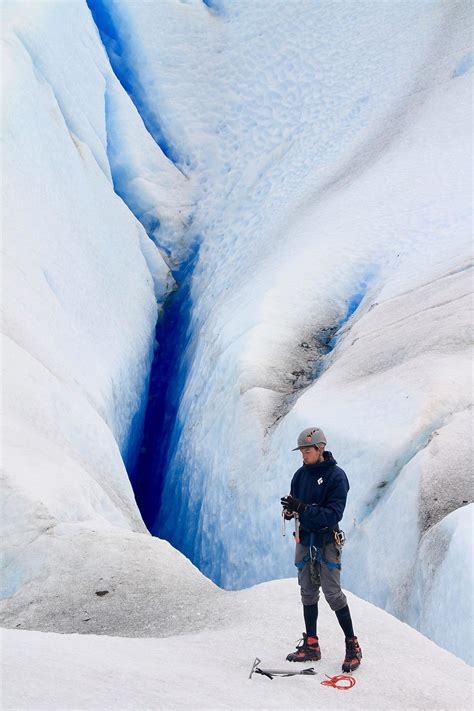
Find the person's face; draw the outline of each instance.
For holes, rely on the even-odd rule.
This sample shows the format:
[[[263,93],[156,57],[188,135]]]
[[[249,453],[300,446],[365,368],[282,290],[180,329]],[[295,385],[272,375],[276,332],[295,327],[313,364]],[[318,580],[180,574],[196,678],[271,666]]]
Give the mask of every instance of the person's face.
[[[314,464],[318,462],[321,458],[321,454],[320,449],[314,446],[309,447],[304,447],[300,448],[300,452],[301,452],[304,464]]]

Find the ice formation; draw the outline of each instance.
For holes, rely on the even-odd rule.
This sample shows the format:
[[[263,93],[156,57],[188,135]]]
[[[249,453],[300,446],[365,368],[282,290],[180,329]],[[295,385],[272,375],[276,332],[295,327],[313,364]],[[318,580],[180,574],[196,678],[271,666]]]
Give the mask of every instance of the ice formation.
[[[181,360],[170,376],[175,419],[165,421],[166,439],[149,461],[159,491],[145,490],[147,520],[153,532],[167,538],[216,582],[231,589],[293,573],[290,546],[281,542],[278,503],[300,461],[291,450],[298,432],[310,423],[323,427],[337,461],[349,474],[351,493],[344,525],[348,534],[345,586],[411,623],[453,652],[473,661],[464,618],[473,619],[468,581],[473,573],[461,546],[471,524],[470,452],[466,444],[471,403],[469,294],[470,290],[470,6],[464,2],[343,3],[218,1],[131,3],[119,0],[67,4],[7,3],[8,50],[17,72],[5,75],[9,102],[6,127],[10,244],[7,330],[14,365],[7,470],[12,513],[5,582],[7,624],[27,615],[27,626],[62,629],[52,603],[60,566],[78,566],[71,552],[83,527],[94,544],[95,576],[111,555],[117,565],[128,542],[144,531],[120,457],[133,462],[139,441],[156,312],[171,287],[170,265],[184,284],[181,331],[167,358]],[[136,557],[138,572],[152,564],[157,576],[164,543],[148,540]],[[30,593],[42,597],[40,565],[48,565],[48,608],[26,612]],[[211,585],[192,572],[197,587]],[[445,616],[438,610],[459,601]]]
[[[190,213],[189,183],[149,137],[134,106],[112,72],[86,3],[4,3],[5,50],[2,77],[5,96],[3,126],[4,225],[3,270],[4,318],[2,335],[4,428],[2,619],[6,625],[66,631],[136,634],[138,629],[168,634],[200,626],[199,614],[189,621],[172,617],[189,595],[205,610],[214,586],[164,542],[148,536],[133,497],[123,460],[132,463],[145,405],[157,313],[173,283],[167,264],[139,221],[113,189],[116,179],[129,200],[140,180],[140,205],[133,201],[133,212],[150,212],[149,202],[168,234],[174,230],[176,244],[185,244],[187,238],[182,216]],[[96,590],[119,588],[115,603],[104,617]],[[186,590],[177,582],[180,573],[189,579]]]
[[[345,580],[354,590],[426,630],[418,602],[436,594],[418,573],[432,564],[422,543],[433,535],[428,521],[433,512],[438,520],[472,500],[465,423],[471,404],[469,294],[471,290],[470,256],[470,76],[464,71],[470,43],[466,31],[467,4],[347,4],[335,21],[333,5],[275,4],[270,15],[264,5],[213,3],[213,13],[197,3],[138,13],[125,3],[108,3],[127,42],[127,57],[144,71],[143,94],[150,108],[157,104],[171,144],[179,145],[187,165],[199,175],[202,193],[194,223],[203,238],[192,280],[191,337],[184,354],[187,372],[167,456],[162,508],[154,526],[219,583],[232,588],[291,572],[291,557],[279,539],[278,501],[299,461],[289,451],[300,428],[315,422],[326,430],[336,457],[349,474],[352,488],[345,524],[349,536]],[[467,591],[462,576],[438,558],[437,574],[464,599]],[[448,645],[454,621],[461,633],[465,620],[438,620],[434,638]],[[449,479],[450,494],[431,502],[429,491],[443,487],[442,478]],[[450,443],[436,449],[447,427]],[[470,509],[464,508],[458,514],[469,525]],[[460,654],[471,654],[466,641]]]

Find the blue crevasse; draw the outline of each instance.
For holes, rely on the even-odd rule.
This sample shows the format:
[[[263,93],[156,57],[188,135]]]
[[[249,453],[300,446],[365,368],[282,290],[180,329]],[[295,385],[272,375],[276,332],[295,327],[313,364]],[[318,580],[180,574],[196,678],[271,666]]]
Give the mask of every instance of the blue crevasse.
[[[155,535],[161,535],[156,522],[160,511],[163,486],[168,466],[173,457],[181,432],[182,426],[177,417],[181,395],[186,381],[191,355],[189,351],[191,337],[190,326],[192,304],[191,293],[192,274],[199,255],[200,239],[195,237],[189,259],[172,273],[179,286],[168,298],[156,327],[155,354],[151,370],[146,412],[141,445],[137,463],[129,473],[138,506],[147,527]]]

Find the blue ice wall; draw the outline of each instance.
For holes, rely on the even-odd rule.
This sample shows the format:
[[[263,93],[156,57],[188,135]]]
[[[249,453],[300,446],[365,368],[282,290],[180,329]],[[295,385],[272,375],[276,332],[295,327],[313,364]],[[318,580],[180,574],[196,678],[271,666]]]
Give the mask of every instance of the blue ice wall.
[[[200,241],[196,239],[189,258],[173,275],[179,287],[168,297],[164,307],[163,313],[156,326],[156,348],[151,370],[143,434],[137,463],[129,473],[137,503],[145,523],[149,530],[156,535],[161,534],[154,525],[160,510],[163,486],[169,464],[173,457],[180,433],[177,423],[177,415],[182,391],[186,381],[191,355],[190,351],[191,283],[194,267],[198,258]]]
[[[163,314],[156,327],[156,349],[151,372],[143,438],[137,465],[129,472],[137,503],[145,523],[152,534],[168,540],[218,585],[224,584],[220,574],[216,575],[216,571],[225,571],[227,552],[216,521],[214,530],[212,520],[206,524],[205,535],[201,529],[200,522],[202,500],[196,495],[191,496],[188,490],[189,478],[181,476],[186,464],[178,450],[178,444],[185,424],[177,416],[193,355],[192,348],[191,318],[192,308],[191,287],[194,268],[199,255],[199,240],[196,240],[191,257],[173,276],[180,285],[167,300]],[[328,332],[325,345],[326,353],[330,353],[336,342],[341,329],[356,311],[367,292],[369,278],[362,281],[357,289],[347,300],[345,309],[340,318]],[[161,516],[162,497],[167,477],[171,477],[166,509]],[[205,480],[206,474],[194,472],[192,476],[200,481]],[[212,548],[203,541],[203,535],[213,540]],[[319,377],[320,371],[312,373],[312,379]],[[251,585],[255,580],[246,581],[245,574],[241,578]],[[186,503],[183,508],[183,497]]]
[[[122,447],[121,452],[124,463],[128,472],[134,471],[138,461],[143,435],[145,414],[146,414],[149,385],[149,376],[143,384],[143,388],[140,399],[140,406],[133,417],[129,428],[127,440]],[[151,349],[149,356],[150,369],[153,361],[153,350]]]

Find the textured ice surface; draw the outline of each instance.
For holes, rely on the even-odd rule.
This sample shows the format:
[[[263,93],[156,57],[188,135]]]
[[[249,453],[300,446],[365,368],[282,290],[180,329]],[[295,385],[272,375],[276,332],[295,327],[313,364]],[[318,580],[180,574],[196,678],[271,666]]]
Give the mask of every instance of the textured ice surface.
[[[44,520],[44,530],[33,540],[29,541],[19,564],[13,562],[15,578],[10,573],[6,580],[13,589],[5,590],[6,598],[2,604],[2,622],[4,626],[66,633],[109,634],[124,636],[152,636],[163,637],[188,633],[208,628],[219,628],[232,614],[233,600],[206,578],[168,543],[145,534],[117,528],[105,523],[55,524]],[[6,513],[18,516],[18,505],[10,508],[7,497]],[[21,511],[31,518],[34,512],[24,507]]]
[[[13,236],[7,246],[7,332],[13,372],[7,446],[7,488],[14,517],[8,521],[5,618],[10,626],[24,614],[26,626],[80,631],[78,614],[94,599],[94,632],[142,633],[145,628],[162,633],[174,594],[179,602],[184,578],[208,591],[209,586],[191,566],[174,579],[173,568],[185,565],[176,554],[166,571],[159,566],[163,544],[129,532],[143,530],[121,460],[131,430],[139,429],[156,313],[153,291],[160,302],[170,287],[166,266],[137,217],[176,266],[186,259],[196,235],[202,240],[190,287],[191,305],[185,357],[187,378],[179,397],[162,508],[153,528],[185,552],[209,577],[230,588],[293,573],[291,540],[280,537],[279,500],[300,460],[291,450],[299,430],[311,423],[323,427],[338,463],[347,470],[352,488],[344,524],[349,535],[344,584],[401,616],[459,654],[467,654],[464,631],[471,616],[468,562],[461,576],[451,573],[463,556],[461,542],[469,526],[465,501],[471,500],[464,440],[471,383],[469,355],[470,225],[470,5],[463,2],[347,3],[215,1],[141,3],[89,0],[98,23],[107,13],[112,24],[114,77],[85,3],[6,3],[7,49],[15,64],[15,74],[6,73],[7,226]],[[137,565],[134,577],[122,576],[119,600],[131,597],[136,576],[141,582],[132,601],[143,611],[160,574],[174,582],[161,618],[150,629],[140,616],[129,625],[117,614],[101,616],[92,581],[130,565],[130,550]],[[88,565],[90,551],[95,579],[84,577],[71,610],[68,594],[81,559]],[[446,601],[458,600],[465,617],[439,614]],[[72,553],[85,527],[92,542]],[[453,468],[449,496],[441,482]],[[149,135],[162,144],[176,165],[163,155]]]
[[[432,439],[440,428],[450,427],[459,433],[457,415],[470,406],[470,164],[470,74],[459,70],[469,49],[469,5],[464,3],[324,3],[213,3],[211,9],[197,2],[142,6],[138,13],[130,3],[108,2],[127,47],[127,62],[141,68],[141,96],[149,111],[159,112],[161,128],[180,153],[182,168],[198,175],[201,194],[194,225],[203,238],[193,282],[191,361],[172,438],[174,445],[155,531],[167,537],[219,583],[232,588],[291,572],[291,551],[280,539],[278,501],[298,464],[298,454],[289,453],[299,430],[313,422],[324,428],[335,456],[348,472],[352,487],[345,523],[349,538],[345,584],[407,619],[414,567],[422,564],[423,548],[418,549],[429,517],[441,515],[438,502],[431,509],[425,492]],[[440,471],[461,460],[450,507],[471,499],[466,458],[446,446],[435,458]],[[450,583],[460,596],[468,594],[455,577]],[[447,638],[439,620],[436,639]],[[321,376],[301,395],[314,374]]]
[[[472,665],[474,661],[472,646],[472,598],[463,592],[472,588],[474,583],[472,566],[468,563],[473,560],[473,504],[457,509],[443,518],[422,537],[418,558],[419,563],[414,572],[415,584],[412,591],[412,599],[409,609],[408,622],[423,630],[426,635],[437,641],[440,645],[453,650]],[[439,624],[439,610],[443,610],[443,624]]]
[[[149,137],[135,108],[113,74],[85,3],[4,3],[3,110],[3,325],[2,330],[4,435],[2,595],[6,600],[2,618],[9,624],[79,631],[83,607],[100,581],[119,569],[123,575],[130,559],[155,578],[158,609],[163,545],[142,535],[135,540],[130,532],[145,533],[123,462],[134,460],[133,444],[141,427],[158,309],[174,284],[167,265],[142,225],[113,188],[117,179],[123,199],[132,196],[136,182],[141,180],[140,198],[133,201],[133,212],[148,211],[150,200],[170,235],[173,225],[177,243],[185,237],[178,210],[186,210],[187,182]],[[163,628],[170,604],[180,600],[172,580],[162,602],[163,619],[157,615],[156,627]],[[205,591],[211,585],[195,571],[189,574],[191,589]],[[91,630],[118,630],[119,622],[96,621],[91,614]],[[122,586],[133,599],[140,576],[130,574]],[[117,153],[128,167],[121,171]],[[172,202],[177,210],[168,218]]]
[[[470,711],[472,704],[472,668],[390,615],[349,593],[349,603],[356,619],[364,656],[362,664],[355,674],[356,686],[345,694],[321,685],[321,681],[339,672],[344,648],[342,635],[334,615],[325,604],[321,606],[319,625],[322,660],[313,665],[317,676],[270,679],[257,675],[248,678],[255,656],[260,657],[262,669],[296,669],[284,659],[299,635],[301,616],[296,579],[269,582],[238,593],[222,593],[215,606],[217,618],[224,612],[225,626],[216,630],[212,616],[209,620],[210,629],[177,637],[136,639],[4,630],[2,636],[2,707],[13,711],[46,709],[54,711],[119,708],[124,709],[228,709],[311,708],[428,711],[432,709],[452,709]],[[112,593],[97,599],[104,608],[113,604]],[[223,601],[230,596],[233,606],[224,610]]]

